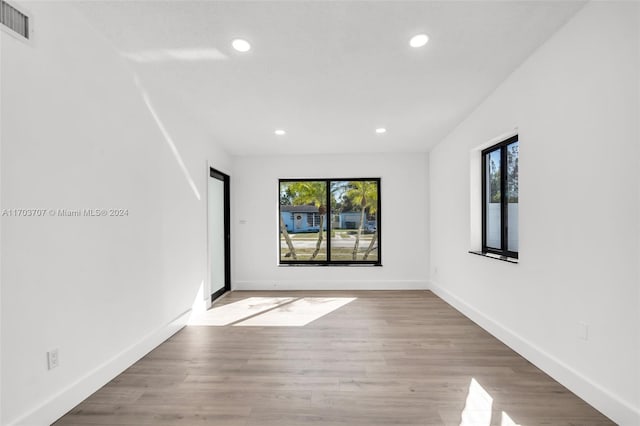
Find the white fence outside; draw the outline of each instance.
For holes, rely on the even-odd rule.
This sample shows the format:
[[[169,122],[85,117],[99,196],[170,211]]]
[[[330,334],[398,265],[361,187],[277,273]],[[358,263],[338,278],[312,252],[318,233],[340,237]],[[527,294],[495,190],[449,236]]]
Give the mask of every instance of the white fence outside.
[[[487,228],[487,247],[500,247],[501,238],[500,233],[500,203],[489,203],[488,209]],[[518,230],[519,226],[518,217],[518,203],[510,203],[508,206],[508,249],[511,251],[518,251]]]

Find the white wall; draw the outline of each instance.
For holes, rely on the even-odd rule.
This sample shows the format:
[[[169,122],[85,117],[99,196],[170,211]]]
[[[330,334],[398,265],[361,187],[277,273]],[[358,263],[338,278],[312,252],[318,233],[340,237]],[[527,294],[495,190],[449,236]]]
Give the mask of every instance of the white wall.
[[[232,283],[234,289],[389,289],[426,288],[428,248],[427,163],[427,156],[423,154],[363,154],[357,155],[291,156],[275,157],[234,157],[234,177],[231,182],[234,208],[232,214],[233,268]],[[278,224],[278,178],[348,178],[353,177],[381,177],[382,267],[348,267],[278,266],[279,229]]]
[[[72,217],[2,218],[2,413],[1,424],[47,425],[180,327],[206,275],[206,191],[207,161],[229,174],[232,161],[186,118],[182,109],[157,102],[149,95],[147,104],[128,64],[66,3],[27,3],[35,19],[35,43],[28,45],[2,33],[2,113],[1,206],[7,208],[73,209],[78,208],[128,208],[128,217]],[[45,352],[59,347],[60,367],[47,372]],[[163,124],[185,166],[186,173],[150,111],[150,106]]]
[[[638,256],[639,200],[639,41],[639,3],[631,3],[591,2],[520,67],[453,132],[430,152],[431,224],[431,266],[432,288],[440,295],[617,422],[624,425],[640,425],[640,320]],[[470,254],[470,207],[480,186],[470,188],[469,159],[474,149],[497,136],[511,131],[516,126],[520,133],[520,262],[516,265]],[[579,339],[580,321],[589,325],[588,341]]]

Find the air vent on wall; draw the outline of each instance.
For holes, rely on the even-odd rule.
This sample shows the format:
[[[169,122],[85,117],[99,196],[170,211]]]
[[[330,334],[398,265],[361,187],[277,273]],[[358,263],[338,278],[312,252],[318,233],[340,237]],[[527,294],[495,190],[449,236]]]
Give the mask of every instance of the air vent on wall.
[[[3,0],[0,0],[0,23],[19,35],[29,40],[29,16],[21,12],[17,9]]]

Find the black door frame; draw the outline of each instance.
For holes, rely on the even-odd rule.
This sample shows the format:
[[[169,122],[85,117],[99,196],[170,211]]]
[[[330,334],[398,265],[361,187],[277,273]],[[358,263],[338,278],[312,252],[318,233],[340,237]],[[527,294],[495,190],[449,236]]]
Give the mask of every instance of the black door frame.
[[[224,186],[224,231],[225,239],[224,243],[225,269],[225,278],[224,287],[211,294],[211,300],[212,302],[226,292],[231,290],[231,262],[230,258],[231,254],[230,241],[230,177],[227,175],[209,166],[209,177],[222,181]],[[208,261],[211,265],[211,260],[209,257]],[[207,213],[209,216],[209,212],[207,209]],[[208,252],[208,256],[212,255]]]

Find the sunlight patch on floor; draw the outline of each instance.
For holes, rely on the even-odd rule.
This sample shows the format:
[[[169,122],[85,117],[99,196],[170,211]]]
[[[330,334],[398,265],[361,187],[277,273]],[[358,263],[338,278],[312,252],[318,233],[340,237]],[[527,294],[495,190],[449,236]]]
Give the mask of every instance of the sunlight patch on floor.
[[[502,411],[501,416],[502,414],[501,422],[501,426],[521,426],[511,419],[509,415],[506,412]]]
[[[490,426],[491,422],[493,399],[485,389],[472,377],[470,384],[465,406],[461,415],[461,421],[460,426]]]
[[[287,327],[296,326],[304,326],[334,311],[356,299],[357,298],[329,297],[306,297],[253,317],[234,325],[239,326],[283,326]]]
[[[216,326],[224,326],[247,318],[261,313],[296,299],[292,297],[251,297],[236,302],[213,308],[207,311],[195,316],[190,320],[189,325]]]
[[[461,421],[460,426],[490,426],[492,418],[493,399],[489,393],[473,378],[470,381],[467,397],[464,408],[461,414]],[[501,411],[501,421],[500,426],[521,426],[511,419],[507,412]]]

